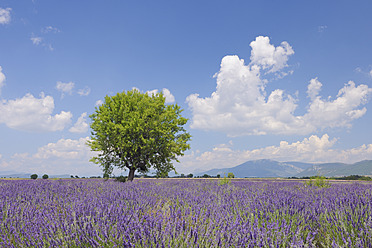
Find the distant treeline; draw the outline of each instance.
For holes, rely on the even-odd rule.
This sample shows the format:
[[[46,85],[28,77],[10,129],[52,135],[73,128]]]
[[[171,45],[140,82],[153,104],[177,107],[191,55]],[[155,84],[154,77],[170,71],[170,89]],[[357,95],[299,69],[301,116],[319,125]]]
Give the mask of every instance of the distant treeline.
[[[194,176],[194,175],[190,173],[191,174],[181,174],[173,176],[164,176],[160,177],[155,175],[146,175],[148,174],[142,175],[135,175],[135,178],[221,178],[221,176],[222,175],[218,174],[215,176],[210,175],[206,174],[199,176]],[[103,178],[110,178],[116,179],[119,177],[127,177],[125,176],[105,176],[104,174]],[[228,173],[228,177],[230,178],[234,178],[234,174],[232,173]],[[93,178],[101,178],[103,177],[97,176],[99,177],[90,177]],[[73,179],[73,176],[72,177]]]
[[[357,180],[368,181],[372,181],[372,178],[368,176],[352,175],[348,176],[338,177],[325,177],[326,179],[333,180]],[[320,176],[312,176],[310,177],[289,177],[289,179],[316,179]]]

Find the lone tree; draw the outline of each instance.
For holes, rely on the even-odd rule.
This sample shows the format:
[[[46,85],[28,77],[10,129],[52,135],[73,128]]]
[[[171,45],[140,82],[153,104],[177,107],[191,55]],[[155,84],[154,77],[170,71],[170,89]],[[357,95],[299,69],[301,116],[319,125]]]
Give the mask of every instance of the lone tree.
[[[142,173],[148,172],[151,167],[156,170],[156,175],[167,175],[171,170],[175,171],[172,160],[178,161],[177,156],[182,156],[184,151],[191,147],[187,142],[191,139],[191,135],[182,127],[187,123],[187,119],[181,116],[182,109],[177,104],[169,105],[165,105],[165,98],[162,93],[154,94],[150,96],[146,93],[141,93],[136,89],[116,94],[115,96],[106,96],[104,103],[95,109],[95,113],[89,116],[92,120],[91,127],[91,139],[87,142],[92,151],[97,151],[98,155],[92,158],[91,161],[103,167],[103,173],[108,175],[112,174],[114,167],[122,169],[129,169],[128,181],[132,181],[136,170]]]

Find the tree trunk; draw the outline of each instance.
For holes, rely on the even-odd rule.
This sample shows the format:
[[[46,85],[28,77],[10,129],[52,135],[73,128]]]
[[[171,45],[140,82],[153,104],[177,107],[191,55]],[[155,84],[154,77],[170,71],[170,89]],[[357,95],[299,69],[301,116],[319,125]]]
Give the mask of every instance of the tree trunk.
[[[136,169],[134,168],[130,168],[128,177],[128,181],[133,181],[134,177],[134,174]]]

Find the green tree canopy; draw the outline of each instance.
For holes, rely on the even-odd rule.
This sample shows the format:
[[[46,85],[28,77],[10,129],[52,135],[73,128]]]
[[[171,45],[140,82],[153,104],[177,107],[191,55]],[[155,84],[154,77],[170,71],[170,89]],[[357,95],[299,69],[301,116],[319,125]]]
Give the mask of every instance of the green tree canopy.
[[[230,172],[229,174],[228,172],[228,178],[235,178],[234,174]]]
[[[157,175],[164,175],[175,169],[172,163],[172,160],[178,161],[177,157],[184,155],[184,151],[190,148],[187,142],[191,139],[191,135],[182,127],[187,123],[187,119],[181,116],[182,109],[177,104],[169,105],[165,105],[165,98],[162,93],[154,94],[150,96],[146,93],[142,93],[135,89],[117,94],[114,96],[106,96],[103,104],[96,108],[94,113],[90,116],[92,121],[91,126],[92,131],[90,141],[88,141],[92,151],[97,151],[98,155],[92,158],[91,161],[102,166],[104,174],[112,174],[114,167],[129,170],[128,180],[133,181],[135,170],[145,174],[151,168],[155,169]]]

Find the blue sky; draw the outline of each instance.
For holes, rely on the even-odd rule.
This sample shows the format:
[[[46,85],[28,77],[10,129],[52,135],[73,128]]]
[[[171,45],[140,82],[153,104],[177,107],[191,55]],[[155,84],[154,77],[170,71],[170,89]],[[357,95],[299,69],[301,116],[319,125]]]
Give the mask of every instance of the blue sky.
[[[371,104],[372,86],[371,1],[260,1],[51,1],[31,0],[9,1],[0,0],[0,171],[16,171],[55,174],[77,174],[83,176],[98,175],[101,168],[87,161],[92,155],[85,143],[89,136],[89,116],[104,97],[135,87],[144,92],[154,90],[163,91],[170,103],[178,103],[184,110],[184,115],[190,119],[187,128],[193,136],[191,148],[176,166],[178,172],[185,173],[237,165],[248,160],[266,158],[281,161],[326,162],[354,162],[365,159],[372,159]]]

